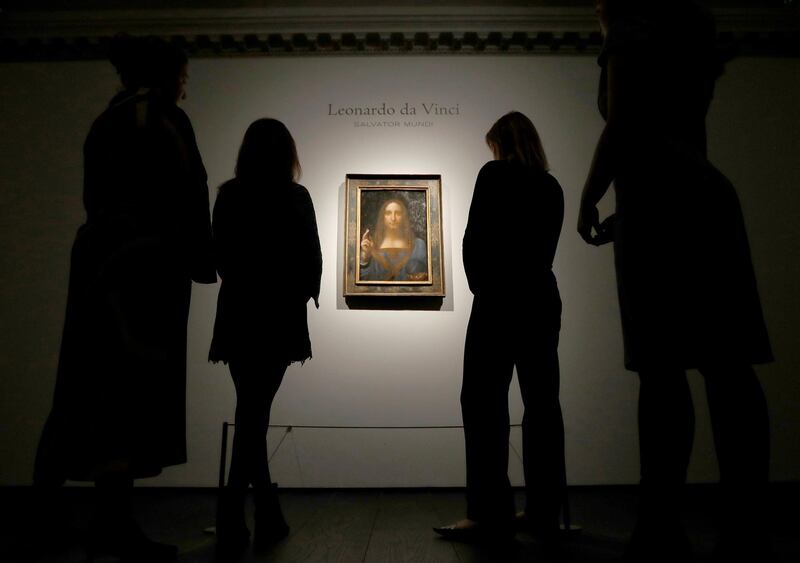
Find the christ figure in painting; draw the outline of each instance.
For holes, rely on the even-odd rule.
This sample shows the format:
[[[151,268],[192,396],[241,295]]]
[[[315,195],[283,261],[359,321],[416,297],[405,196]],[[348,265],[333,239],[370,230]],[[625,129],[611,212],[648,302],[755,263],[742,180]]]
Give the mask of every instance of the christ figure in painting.
[[[366,281],[409,281],[413,282],[428,281],[428,255],[426,243],[416,235],[409,221],[407,206],[401,198],[386,199],[376,216],[374,239],[368,228],[362,235],[360,243],[360,255],[359,264],[360,279]]]

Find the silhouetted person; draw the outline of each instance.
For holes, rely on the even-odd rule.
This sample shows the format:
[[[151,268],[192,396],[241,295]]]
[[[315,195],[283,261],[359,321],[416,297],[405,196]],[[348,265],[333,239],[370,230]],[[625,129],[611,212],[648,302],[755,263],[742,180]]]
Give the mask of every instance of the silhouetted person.
[[[557,180],[547,172],[547,160],[536,129],[530,120],[520,112],[512,112],[497,120],[485,137],[495,159],[482,167],[476,182],[463,243],[463,259],[468,282],[474,298],[466,337],[461,401],[466,447],[467,490],[467,519],[435,531],[450,539],[498,538],[511,537],[521,524],[552,546],[557,540],[560,510],[565,486],[564,431],[559,396],[559,373],[558,346],[561,311],[561,301],[552,266],[563,220],[563,193]],[[524,408],[523,426],[524,470],[527,500],[524,514],[515,515],[514,500],[507,473],[509,446],[508,390],[516,366]]]
[[[736,553],[748,560],[762,560],[757,552],[767,550],[764,507],[768,472],[769,444],[767,406],[752,364],[771,361],[772,356],[758,296],[741,210],[732,184],[707,161],[705,118],[722,65],[715,49],[715,26],[710,14],[690,0],[677,0],[666,5],[636,0],[602,0],[596,3],[605,41],[599,61],[602,68],[599,107],[606,121],[583,193],[577,230],[591,245],[613,240],[627,368],[640,374],[639,429],[641,471],[641,498],[637,524],[625,556],[630,561],[685,561],[690,555],[690,545],[678,521],[681,495],[693,442],[694,412],[685,370],[700,369],[705,381],[724,496],[722,533],[715,552],[722,561]],[[600,224],[596,206],[613,179],[616,188],[616,214]]]
[[[318,308],[322,261],[313,203],[306,188],[296,183],[301,171],[294,140],[284,124],[274,119],[258,119],[246,131],[237,160],[235,177],[220,187],[213,214],[213,229],[218,271],[222,281],[209,360],[227,362],[235,386],[237,399],[232,457],[227,486],[220,497],[217,518],[218,552],[222,558],[246,548],[250,534],[245,522],[245,498],[249,486],[253,485],[255,496],[255,545],[267,545],[286,536],[289,529],[282,515],[276,490],[269,473],[266,437],[271,405],[288,365],[312,357],[307,322],[307,302],[312,299]]]
[[[175,559],[177,548],[148,540],[134,521],[129,506],[133,479],[158,475],[164,467],[186,462],[185,425],[186,332],[192,280],[208,284],[216,281],[211,252],[211,234],[206,176],[189,119],[175,104],[185,96],[187,59],[180,50],[158,39],[116,38],[111,58],[124,86],[92,126],[84,146],[84,202],[88,218],[78,232],[72,253],[68,300],[53,405],[40,442],[33,481],[39,487],[56,487],[66,480],[95,481],[99,505],[88,535],[87,546],[90,557],[96,552],[111,553],[129,561],[161,561]]]

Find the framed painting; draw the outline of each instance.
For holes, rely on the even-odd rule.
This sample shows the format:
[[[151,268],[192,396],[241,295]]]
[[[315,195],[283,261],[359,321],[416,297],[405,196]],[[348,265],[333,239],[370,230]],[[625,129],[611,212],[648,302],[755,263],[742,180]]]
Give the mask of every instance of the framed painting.
[[[441,175],[373,175],[349,174],[346,178],[346,213],[344,291],[344,297],[365,296],[414,296],[445,297],[444,279],[442,238]]]

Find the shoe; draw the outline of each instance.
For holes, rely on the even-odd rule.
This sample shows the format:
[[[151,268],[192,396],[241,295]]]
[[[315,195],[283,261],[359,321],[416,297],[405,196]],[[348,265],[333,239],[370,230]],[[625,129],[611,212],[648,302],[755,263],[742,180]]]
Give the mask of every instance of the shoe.
[[[465,543],[482,542],[495,542],[510,541],[514,539],[515,532],[513,529],[496,527],[487,527],[470,520],[463,520],[450,525],[438,527],[434,527],[433,531],[447,540]]]
[[[272,483],[267,491],[255,490],[255,519],[254,550],[261,551],[283,539],[289,535],[290,529],[283,516],[277,493],[277,484]]]
[[[245,508],[246,490],[239,490],[226,487],[220,493],[217,507],[216,526],[217,544],[216,549],[218,561],[228,561],[236,559],[241,553],[245,551],[250,541],[250,533],[245,521]]]

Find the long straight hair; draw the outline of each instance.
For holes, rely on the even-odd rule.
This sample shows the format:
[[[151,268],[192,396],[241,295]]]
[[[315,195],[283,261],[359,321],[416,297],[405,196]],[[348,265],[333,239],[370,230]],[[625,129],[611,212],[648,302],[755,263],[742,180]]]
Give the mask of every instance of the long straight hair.
[[[254,181],[258,182],[265,181],[284,183],[290,183],[299,180],[301,169],[294,140],[289,131],[283,123],[275,119],[269,118],[263,118],[255,121],[248,128],[245,134],[238,154],[235,172],[237,178],[247,182]]]
[[[485,138],[488,145],[498,160],[504,160],[515,161],[526,166],[547,172],[549,165],[541,141],[536,128],[528,117],[517,111],[512,111],[499,118],[487,133]]]

